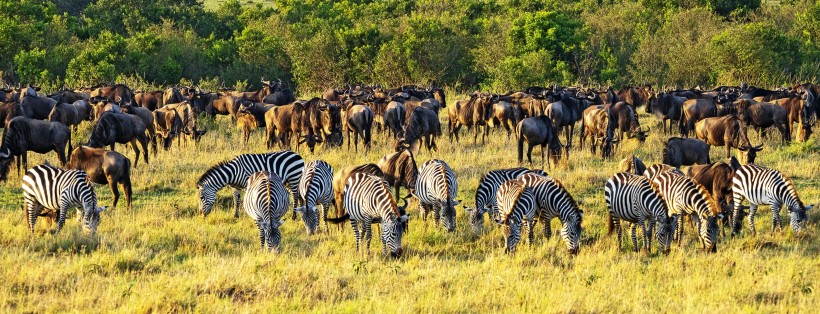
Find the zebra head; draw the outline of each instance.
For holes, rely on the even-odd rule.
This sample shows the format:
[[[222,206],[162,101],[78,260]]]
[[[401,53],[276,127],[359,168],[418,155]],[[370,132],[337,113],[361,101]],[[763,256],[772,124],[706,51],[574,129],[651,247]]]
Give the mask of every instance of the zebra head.
[[[199,196],[200,204],[199,209],[203,216],[204,217],[208,215],[211,211],[214,205],[216,197],[215,196],[217,190],[207,185],[197,185]]]
[[[704,250],[707,252],[713,253],[717,251],[716,244],[717,238],[719,230],[718,221],[721,217],[715,216],[709,216],[705,214],[700,216],[700,227],[699,234],[701,238],[703,245]]]
[[[461,200],[453,200],[455,201],[446,200],[441,203],[442,213],[441,217],[443,226],[448,232],[453,232],[455,229],[455,217],[456,215],[455,206],[459,204]]]
[[[284,222],[283,220],[276,220],[271,223],[265,222],[261,222],[260,224],[263,234],[265,241],[265,246],[262,247],[263,250],[267,249],[267,250],[278,254],[280,252],[279,247],[281,240],[281,233],[279,229]]]
[[[95,234],[100,221],[100,213],[104,211],[105,207],[96,206],[96,203],[89,205],[84,205],[82,216],[82,227],[84,232],[88,234]]]
[[[807,211],[811,209],[814,205],[809,205],[802,208],[793,209],[795,210],[790,209],[790,223],[793,229],[793,231],[798,232],[805,228],[807,223],[808,219]]]
[[[673,218],[672,218],[665,215],[656,217],[656,221],[657,229],[655,233],[656,238],[660,247],[664,253],[669,253],[671,248],[671,244],[673,232]]]
[[[573,215],[569,215],[566,220],[562,222],[563,224],[561,231],[561,238],[565,241],[567,248],[570,253],[574,255],[578,254],[580,247],[580,235],[582,231],[581,223],[582,223],[583,212],[578,211],[580,213]]]
[[[388,219],[382,223],[382,241],[386,243],[390,251],[389,253],[391,257],[400,257],[403,251],[402,246],[402,237],[409,218],[406,214],[394,219]]]
[[[502,233],[505,239],[505,253],[514,253],[516,249],[517,245],[520,241],[521,226],[521,222],[516,222],[510,221],[502,225]]]
[[[302,219],[306,228],[308,234],[311,235],[315,234],[319,224],[318,213],[318,208],[315,206],[306,207],[308,206],[301,206],[299,207],[295,207],[294,211],[301,213]]]
[[[484,218],[484,214],[488,211],[486,207],[476,208],[469,208],[465,207],[466,212],[467,211],[472,229],[475,233],[479,233],[483,230]]]

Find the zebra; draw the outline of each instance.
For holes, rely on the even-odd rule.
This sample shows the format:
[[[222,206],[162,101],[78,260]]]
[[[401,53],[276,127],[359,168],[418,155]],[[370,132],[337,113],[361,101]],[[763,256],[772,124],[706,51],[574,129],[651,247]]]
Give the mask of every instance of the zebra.
[[[552,219],[558,217],[562,224],[561,236],[565,243],[568,250],[571,254],[578,254],[580,246],[580,236],[582,229],[583,212],[578,206],[574,199],[558,180],[548,177],[533,173],[528,173],[521,176],[520,180],[533,190],[537,208],[538,221],[544,224],[543,229],[545,237],[550,238],[552,233],[550,223]]]
[[[650,182],[654,181],[658,174],[669,171],[677,173],[681,175],[684,175],[680,169],[674,167],[666,164],[654,164],[646,169],[643,174]]]
[[[281,235],[279,228],[283,223],[282,218],[290,205],[290,197],[283,181],[278,175],[264,171],[259,171],[250,175],[247,181],[247,187],[243,203],[244,208],[246,212],[256,223],[259,231],[261,250],[269,250],[279,254],[279,247],[281,240]]]
[[[637,225],[641,226],[643,237],[643,247],[647,252],[651,250],[651,236],[656,223],[658,228],[655,234],[661,249],[668,254],[671,240],[670,220],[667,207],[662,198],[653,190],[649,180],[645,177],[626,172],[620,172],[612,176],[605,184],[604,193],[609,215],[608,234],[612,234],[613,230],[617,230],[618,240],[618,249],[621,250],[622,240],[622,232],[620,226],[620,220],[632,221],[631,234],[634,252],[638,251],[636,232]]]
[[[299,204],[298,184],[302,174],[304,162],[301,156],[291,151],[280,151],[280,152],[256,154],[241,154],[230,160],[221,162],[207,170],[199,179],[196,185],[199,193],[200,205],[199,210],[206,217],[212,209],[216,199],[216,192],[226,186],[230,186],[234,189],[233,193],[234,207],[234,217],[239,218],[239,208],[241,204],[240,190],[245,188],[249,176],[253,173],[260,171],[265,171],[276,174],[285,181],[290,190],[295,203]]]
[[[534,217],[536,212],[535,205],[535,196],[532,189],[525,184],[521,179],[511,179],[503,183],[498,189],[496,196],[498,204],[498,213],[496,222],[502,225],[502,231],[505,237],[505,253],[514,253],[517,245],[521,237],[522,227],[527,232],[530,245],[533,241],[533,234],[532,230]]]
[[[461,200],[453,200],[456,196],[458,189],[458,184],[454,172],[444,161],[437,159],[433,159],[425,162],[419,170],[419,174],[417,178],[415,195],[419,200],[423,220],[426,221],[427,215],[432,211],[436,226],[438,226],[440,220],[447,232],[453,232],[455,229],[455,205],[459,204]]]
[[[717,220],[722,216],[720,209],[715,201],[709,194],[704,187],[696,183],[686,176],[673,171],[668,171],[657,174],[652,182],[653,186],[664,201],[669,211],[669,215],[673,217],[673,224],[677,230],[676,237],[679,245],[683,234],[683,226],[682,219],[683,215],[691,215],[696,224],[703,248],[708,252],[716,252],[716,241],[718,230]]]
[[[325,230],[329,230],[326,221],[329,208],[334,199],[332,182],[333,180],[333,172],[332,168],[327,162],[320,160],[315,160],[306,163],[298,187],[300,198],[304,202],[303,206],[295,208],[294,210],[302,213],[302,217],[308,233],[310,235],[314,234],[318,226],[318,212],[317,205],[322,207],[322,219],[324,223]]]
[[[772,231],[783,227],[780,215],[781,206],[785,204],[790,213],[791,227],[796,232],[804,228],[807,220],[807,213],[813,206],[805,206],[799,197],[793,183],[779,171],[752,164],[747,164],[736,170],[733,180],[733,222],[732,235],[739,233],[742,224],[741,209],[741,202],[745,199],[750,202],[748,217],[749,228],[753,236],[757,233],[754,224],[754,216],[759,205],[771,205],[772,215]]]
[[[496,203],[496,192],[501,185],[508,180],[517,178],[526,173],[533,172],[547,177],[547,173],[541,170],[532,170],[522,167],[514,168],[494,170],[490,171],[481,178],[475,194],[475,207],[471,208],[465,207],[473,231],[477,233],[483,229],[484,219],[484,213],[489,213],[489,216],[494,220],[497,212]]]
[[[100,221],[100,214],[106,208],[98,206],[97,199],[94,189],[87,181],[87,173],[82,170],[68,170],[57,168],[48,164],[43,164],[29,169],[23,177],[22,186],[28,226],[33,235],[37,217],[42,216],[57,217],[57,226],[55,234],[59,233],[65,222],[67,211],[73,208],[78,208],[78,218],[82,223],[82,228],[86,233],[94,234]]]
[[[350,175],[345,185],[343,202],[346,213],[339,218],[329,218],[328,221],[335,224],[350,220],[356,242],[356,251],[358,252],[363,240],[366,244],[366,252],[369,256],[372,235],[371,228],[372,223],[380,222],[382,233],[381,237],[383,254],[387,254],[387,246],[390,250],[389,255],[395,257],[402,255],[401,239],[408,226],[408,217],[406,210],[407,203],[404,198],[404,206],[398,206],[394,199],[387,182],[380,177],[364,173],[355,173]]]

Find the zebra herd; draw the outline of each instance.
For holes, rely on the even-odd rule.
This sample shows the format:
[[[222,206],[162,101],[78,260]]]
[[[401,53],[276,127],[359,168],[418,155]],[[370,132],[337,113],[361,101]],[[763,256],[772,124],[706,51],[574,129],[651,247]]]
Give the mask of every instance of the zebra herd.
[[[407,198],[417,198],[423,221],[432,212],[436,228],[440,223],[447,232],[456,230],[456,212],[458,184],[455,172],[445,161],[434,159],[423,162],[407,197],[391,193],[391,186],[378,171],[351,172],[346,178],[341,196],[334,193],[334,173],[330,164],[321,160],[306,161],[298,154],[287,150],[269,153],[240,155],[211,167],[198,179],[199,210],[205,217],[213,209],[217,191],[228,186],[233,187],[234,214],[237,218],[240,205],[258,226],[261,249],[278,252],[281,235],[279,229],[289,208],[293,209],[293,218],[300,213],[308,234],[315,234],[322,219],[324,231],[329,231],[328,223],[339,224],[349,220],[355,236],[357,253],[363,244],[368,254],[372,235],[371,224],[381,224],[382,253],[397,256],[402,254],[402,237],[409,225]],[[619,249],[621,245],[620,221],[630,221],[633,250],[638,250],[636,230],[639,226],[643,233],[643,249],[650,251],[653,234],[663,252],[669,252],[673,239],[680,245],[685,224],[683,218],[690,216],[704,250],[716,253],[719,222],[731,216],[732,234],[738,234],[742,224],[744,199],[749,202],[748,221],[751,233],[755,234],[754,215],[759,205],[771,205],[774,230],[782,227],[780,208],[786,204],[794,231],[805,227],[809,207],[802,203],[792,182],[778,171],[753,164],[742,165],[736,172],[733,181],[731,210],[722,209],[705,188],[672,166],[657,164],[647,168],[642,174],[623,172],[614,174],[604,185],[604,196],[608,209],[609,233],[617,229]],[[584,212],[563,184],[543,171],[524,168],[491,170],[482,177],[475,193],[475,208],[463,206],[473,231],[479,232],[484,228],[484,213],[500,226],[505,239],[505,251],[514,252],[524,232],[532,244],[535,224],[540,221],[546,238],[552,235],[550,221],[557,217],[562,225],[560,235],[569,253],[578,254],[580,247]],[[22,182],[28,226],[33,233],[37,216],[57,218],[57,233],[63,227],[67,211],[76,207],[84,231],[95,233],[103,208],[98,206],[95,192],[83,170],[66,170],[43,164],[28,170]],[[332,203],[336,210],[336,218],[327,217]],[[242,188],[246,190],[244,198],[240,198]]]

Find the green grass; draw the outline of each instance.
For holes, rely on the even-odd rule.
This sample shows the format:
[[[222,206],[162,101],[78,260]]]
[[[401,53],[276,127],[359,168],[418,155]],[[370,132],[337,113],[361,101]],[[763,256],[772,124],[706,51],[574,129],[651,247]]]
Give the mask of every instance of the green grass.
[[[411,226],[404,240],[406,255],[396,260],[381,256],[379,237],[374,237],[371,256],[356,254],[349,224],[343,229],[308,237],[300,220],[285,220],[281,255],[259,253],[256,227],[244,212],[234,220],[228,190],[221,190],[215,210],[206,219],[197,213],[196,179],[211,165],[240,153],[265,152],[261,130],[255,133],[249,146],[239,143],[241,136],[226,117],[219,117],[198,146],[164,152],[132,171],[135,194],[133,211],[124,211],[124,206],[104,212],[96,238],[82,234],[72,211],[63,232],[54,236],[45,222],[39,222],[34,236],[25,228],[19,177],[12,173],[8,182],[0,184],[0,291],[0,309],[4,312],[152,312],[156,311],[253,312],[509,312],[807,312],[820,306],[820,265],[816,209],[810,212],[809,230],[797,236],[790,231],[770,233],[770,213],[765,207],[758,213],[758,237],[720,238],[717,255],[703,253],[689,228],[682,247],[674,246],[670,255],[633,253],[628,242],[619,253],[615,237],[606,235],[603,183],[614,173],[619,159],[634,152],[649,164],[659,161],[664,136],[655,133],[642,145],[631,139],[622,144],[616,159],[605,161],[574,149],[570,162],[546,171],[563,182],[585,211],[580,255],[570,256],[557,235],[547,240],[539,231],[534,246],[522,244],[515,255],[503,254],[501,230],[488,225],[483,235],[472,234],[462,207],[458,207],[457,232],[448,234],[420,221],[416,204],[411,203]],[[447,161],[459,177],[459,198],[470,207],[479,178],[488,170],[516,166],[514,143],[506,144],[503,136],[495,135],[486,146],[473,146],[471,136],[465,136],[460,144],[451,145],[444,135],[438,153],[423,152],[416,157],[418,164],[433,157]],[[804,202],[814,204],[820,200],[818,139],[781,148],[775,140],[769,140],[757,163],[780,170],[793,179]],[[347,165],[375,162],[390,151],[383,135],[374,135],[374,148],[365,156],[341,149],[317,150],[315,155],[303,152],[305,159],[323,158],[337,170]],[[56,155],[30,154],[30,167],[46,160],[56,164]],[[106,186],[95,187],[102,205],[110,205],[112,195]],[[723,149],[713,148],[713,161],[722,159]],[[642,116],[642,123],[655,127],[654,117]],[[117,149],[133,160],[133,152],[118,145]],[[87,124],[74,138],[87,138]]]

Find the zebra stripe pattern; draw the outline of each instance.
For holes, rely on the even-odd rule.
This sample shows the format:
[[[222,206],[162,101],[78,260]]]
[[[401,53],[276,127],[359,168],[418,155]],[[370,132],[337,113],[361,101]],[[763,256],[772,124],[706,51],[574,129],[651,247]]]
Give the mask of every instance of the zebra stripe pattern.
[[[65,222],[67,211],[73,208],[78,208],[78,217],[82,222],[82,227],[84,231],[91,234],[95,233],[100,220],[100,214],[105,208],[99,207],[94,189],[87,181],[87,173],[81,170],[66,170],[54,167],[46,164],[37,166],[27,171],[22,181],[22,186],[25,203],[27,221],[29,229],[33,234],[37,216],[50,216],[57,215],[57,234],[61,230]]]
[[[304,205],[293,210],[295,210],[302,213],[302,218],[308,233],[311,235],[315,233],[318,226],[318,206],[322,206],[322,220],[324,223],[325,230],[327,230],[327,213],[333,200],[333,188],[332,184],[333,178],[333,172],[332,168],[327,162],[320,160],[314,160],[306,164],[298,186],[299,194]]]
[[[644,172],[644,176],[650,181],[648,182],[653,182],[656,177],[661,173],[668,172],[674,172],[679,174],[684,175],[679,169],[669,165],[665,164],[655,164],[647,168]]]
[[[619,221],[624,220],[632,223],[631,230],[631,236],[634,252],[638,251],[636,232],[636,227],[640,225],[643,235],[643,247],[648,253],[651,249],[651,235],[656,224],[658,228],[655,235],[662,250],[668,253],[671,240],[671,230],[667,207],[663,200],[652,188],[649,180],[645,177],[625,172],[614,174],[605,184],[604,194],[609,213],[609,233],[617,229],[619,251],[621,249],[622,239],[622,233]]]
[[[683,223],[682,219],[684,215],[691,215],[696,224],[703,247],[706,251],[716,252],[716,241],[718,230],[717,219],[721,216],[719,208],[714,200],[704,188],[686,176],[673,171],[659,173],[651,183],[666,204],[670,214],[674,219],[677,230],[677,240],[680,245],[683,233]]]
[[[399,256],[402,252],[402,237],[407,228],[408,215],[402,214],[404,207],[398,207],[391,193],[389,185],[382,178],[364,173],[355,173],[349,177],[345,187],[344,199],[343,203],[351,223],[356,241],[356,251],[358,252],[363,239],[366,244],[366,254],[370,253],[370,242],[372,238],[371,223],[381,221],[382,236],[381,234],[383,254],[387,254],[388,246],[391,256]]]
[[[733,202],[734,206],[733,217],[733,229],[732,234],[737,234],[740,230],[742,224],[741,209],[741,204],[744,199],[750,202],[748,218],[749,227],[752,234],[756,234],[754,223],[754,216],[759,205],[770,205],[772,213],[772,231],[782,227],[780,212],[782,205],[786,205],[790,215],[792,229],[796,232],[804,228],[807,221],[807,212],[813,206],[805,206],[800,199],[792,182],[778,171],[753,164],[747,164],[737,170],[733,179]]]
[[[498,223],[502,225],[502,231],[506,241],[505,251],[509,253],[515,252],[518,243],[521,237],[522,227],[527,232],[530,245],[533,241],[533,234],[532,230],[534,217],[536,212],[535,207],[535,196],[531,188],[527,187],[524,182],[519,179],[513,179],[505,182],[499,187],[496,196],[498,203]]]
[[[263,171],[275,174],[284,180],[290,190],[294,200],[298,204],[298,184],[302,174],[304,162],[301,156],[291,151],[282,151],[273,153],[253,154],[242,154],[228,161],[222,162],[208,169],[200,178],[197,183],[200,202],[200,210],[204,216],[208,215],[212,209],[216,199],[216,192],[226,186],[233,187],[234,209],[234,217],[238,218],[241,202],[240,191],[246,188],[247,180],[252,173]]]
[[[286,213],[290,203],[290,197],[282,179],[275,174],[269,173],[265,171],[260,171],[249,176],[243,204],[246,213],[256,222],[259,231],[261,250],[267,249],[278,253],[281,240],[281,235],[279,228],[283,223],[281,217]]]
[[[489,172],[482,177],[476,190],[475,199],[475,208],[465,208],[468,214],[471,225],[474,232],[481,232],[484,222],[484,213],[488,213],[491,218],[495,221],[497,214],[496,194],[499,187],[508,180],[517,178],[526,173],[533,172],[544,176],[548,176],[543,170],[532,170],[521,167],[515,168],[494,170]]]
[[[455,205],[459,205],[460,201],[454,201],[458,190],[458,186],[454,171],[443,161],[437,159],[433,159],[425,162],[419,170],[419,174],[416,185],[415,196],[419,199],[423,220],[426,221],[428,213],[432,212],[436,227],[441,221],[445,229],[449,232],[455,231]]]
[[[532,173],[528,173],[521,176],[520,180],[530,187],[534,193],[538,212],[538,220],[544,224],[543,229],[544,233],[547,238],[551,237],[551,232],[550,221],[557,217],[562,222],[561,236],[565,243],[568,250],[571,254],[578,254],[580,246],[580,235],[582,231],[582,226],[583,212],[572,197],[559,181],[551,178]]]

